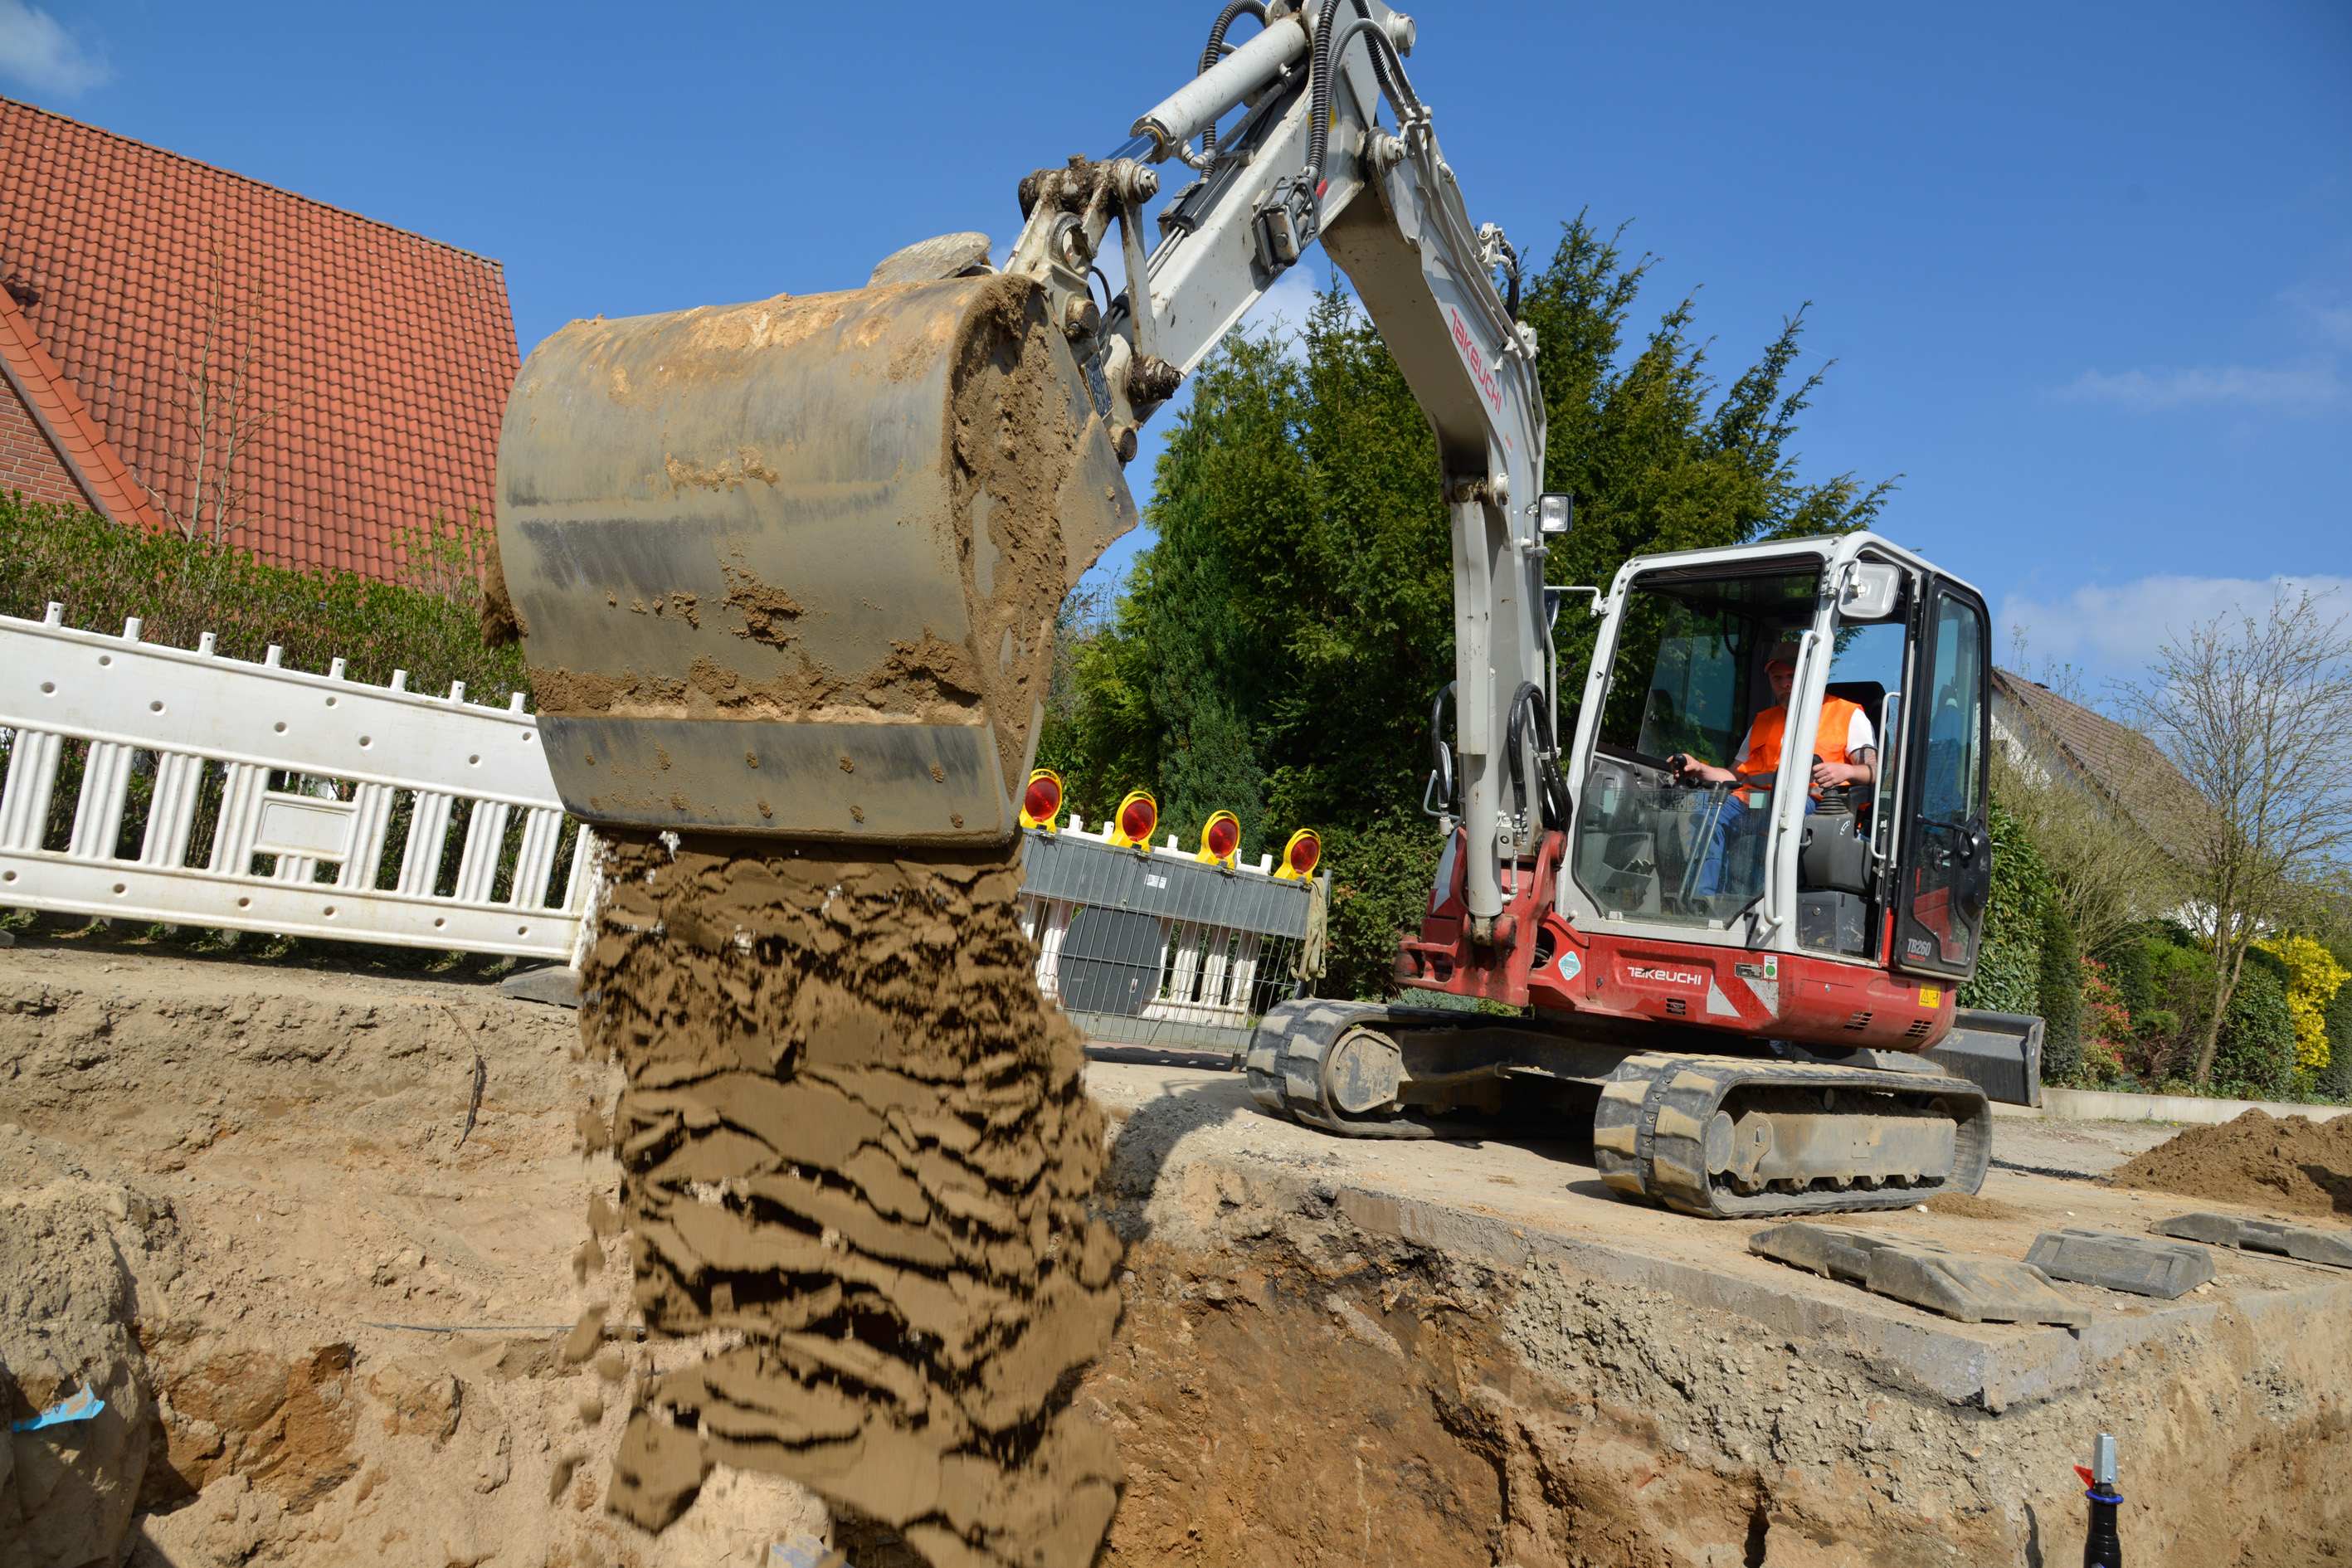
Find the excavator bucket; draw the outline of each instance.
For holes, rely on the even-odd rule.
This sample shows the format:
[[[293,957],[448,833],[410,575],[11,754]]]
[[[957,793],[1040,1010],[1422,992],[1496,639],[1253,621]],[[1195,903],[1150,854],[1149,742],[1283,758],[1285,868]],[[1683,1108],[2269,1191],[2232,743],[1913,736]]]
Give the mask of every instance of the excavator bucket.
[[[574,321],[540,345],[523,367],[506,413],[499,460],[500,573],[533,677],[550,766],[567,809],[589,822],[646,829],[971,847],[1011,837],[1044,709],[1057,610],[1067,590],[1137,516],[1111,438],[1038,284],[992,273],[623,320]]]

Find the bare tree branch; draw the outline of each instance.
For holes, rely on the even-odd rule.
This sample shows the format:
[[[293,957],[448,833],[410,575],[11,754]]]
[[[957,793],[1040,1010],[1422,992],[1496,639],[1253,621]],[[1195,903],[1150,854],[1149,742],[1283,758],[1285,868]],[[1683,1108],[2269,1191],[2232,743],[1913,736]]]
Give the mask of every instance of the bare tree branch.
[[[2145,801],[2126,801],[2137,817],[2151,810],[2169,813],[2184,863],[2185,890],[2207,925],[2221,979],[2194,1065],[2198,1083],[2209,1081],[2219,1036],[2250,944],[2265,930],[2288,921],[2315,887],[2342,877],[2352,847],[2352,617],[2326,616],[2326,596],[2303,593],[2294,603],[2273,602],[2263,617],[2223,616],[2196,626],[2161,649],[2144,683],[2119,688],[2120,701],[2202,798],[2194,802],[2155,798],[2158,781],[2142,781]]]
[[[253,368],[260,353],[261,318],[266,297],[258,274],[246,281],[240,320],[233,320],[226,265],[217,240],[212,247],[204,298],[203,331],[192,360],[175,359],[184,389],[184,407],[194,447],[184,508],[178,497],[151,484],[143,487],[170,523],[189,541],[225,542],[244,521],[243,510],[250,491],[237,479],[237,462],[251,437],[280,412],[275,405],[254,410],[249,405]]]
[[[2084,952],[2096,952],[2133,923],[2171,912],[2180,905],[2178,873],[2161,844],[2096,786],[2063,776],[1998,746],[1991,757],[1994,792],[2040,852],[2049,870],[2054,896]]]

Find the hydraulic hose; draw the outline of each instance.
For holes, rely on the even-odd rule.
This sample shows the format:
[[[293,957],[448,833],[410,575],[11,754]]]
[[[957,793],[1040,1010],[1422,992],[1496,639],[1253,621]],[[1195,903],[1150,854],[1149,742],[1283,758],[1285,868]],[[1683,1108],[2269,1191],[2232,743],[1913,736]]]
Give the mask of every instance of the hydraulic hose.
[[[1267,24],[1268,13],[1263,0],[1230,0],[1219,16],[1212,29],[1196,74],[1204,74],[1217,63],[1221,56],[1226,33],[1231,24],[1241,16],[1246,14],[1254,16],[1262,28]],[[1213,121],[1202,130],[1202,156],[1205,161],[1214,153],[1216,129]]]
[[[1507,766],[1512,784],[1515,812],[1523,816],[1526,810],[1526,780],[1520,763],[1525,742],[1531,728],[1537,742],[1533,756],[1540,795],[1542,826],[1548,832],[1565,829],[1570,816],[1569,794],[1564,777],[1559,772],[1541,687],[1531,681],[1522,681],[1512,701],[1507,732]]]
[[[1359,32],[1370,33],[1371,43],[1369,50],[1381,88],[1402,115],[1421,108],[1406,79],[1393,42],[1360,0],[1357,16],[1338,26],[1327,19],[1338,8],[1339,0],[1328,0],[1324,15],[1327,20],[1318,21],[1312,57],[1311,123],[1306,172],[1311,186],[1320,186],[1326,160],[1330,115],[1330,78],[1334,61],[1339,59]]]
[[[1451,772],[1443,751],[1443,732],[1444,716],[1446,704],[1455,692],[1456,682],[1448,682],[1436,695],[1433,702],[1430,729],[1433,770],[1445,774]]]
[[[1374,47],[1370,53],[1376,78],[1382,91],[1400,110],[1409,102],[1418,105],[1403,76],[1401,58],[1395,55],[1394,42],[1383,29],[1379,29],[1380,42],[1386,47]],[[1354,0],[1359,18],[1368,24],[1370,20],[1368,0]]]
[[[1513,321],[1518,321],[1521,281],[1521,264],[1516,249],[1497,232],[1496,244],[1506,261],[1508,279],[1507,302],[1507,313]]]
[[[1310,125],[1306,173],[1310,192],[1320,185],[1328,144],[1329,101],[1330,42],[1332,32],[1332,14],[1337,10],[1339,0],[1326,0],[1318,16],[1310,61]]]

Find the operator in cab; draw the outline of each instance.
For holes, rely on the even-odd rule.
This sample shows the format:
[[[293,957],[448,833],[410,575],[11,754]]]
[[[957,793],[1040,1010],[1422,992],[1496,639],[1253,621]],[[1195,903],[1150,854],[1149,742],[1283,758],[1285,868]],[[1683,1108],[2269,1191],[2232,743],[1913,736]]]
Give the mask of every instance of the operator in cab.
[[[1681,752],[1668,760],[1680,783],[1738,784],[1714,822],[1694,891],[1705,898],[1719,892],[1727,845],[1735,834],[1759,832],[1766,816],[1753,802],[1758,790],[1769,791],[1780,767],[1799,647],[1792,641],[1776,645],[1764,668],[1777,703],[1757,714],[1729,769],[1716,767]],[[1874,732],[1864,709],[1850,700],[1833,696],[1824,698],[1815,742],[1816,751],[1804,812],[1814,814],[1822,788],[1874,782],[1876,753]]]

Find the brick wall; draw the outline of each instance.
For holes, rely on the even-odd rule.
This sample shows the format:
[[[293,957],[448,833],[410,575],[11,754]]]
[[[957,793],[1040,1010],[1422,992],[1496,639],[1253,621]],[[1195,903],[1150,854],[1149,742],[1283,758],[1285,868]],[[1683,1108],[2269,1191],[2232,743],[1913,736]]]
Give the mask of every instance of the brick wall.
[[[92,506],[8,380],[0,376],[0,491],[20,490],[27,500],[64,504],[89,510]]]

